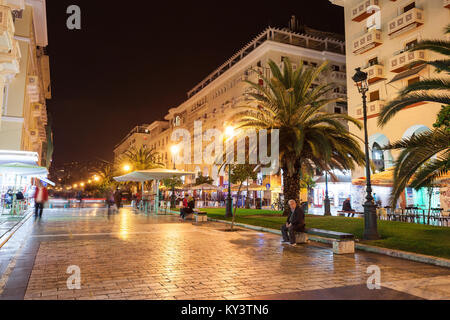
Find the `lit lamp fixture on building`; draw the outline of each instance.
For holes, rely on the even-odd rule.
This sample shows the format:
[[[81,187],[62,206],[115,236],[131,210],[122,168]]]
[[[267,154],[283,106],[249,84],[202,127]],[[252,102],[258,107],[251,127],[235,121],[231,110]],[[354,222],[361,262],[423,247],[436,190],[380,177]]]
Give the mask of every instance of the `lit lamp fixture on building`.
[[[225,216],[227,217],[231,217],[232,215],[232,206],[231,187],[231,163],[229,163],[228,166],[228,191],[226,201],[226,212]],[[225,135],[230,139],[233,137],[234,133],[234,127],[230,126],[227,126],[225,130]]]
[[[371,182],[370,175],[371,175],[370,168],[370,163],[368,141],[367,118],[367,107],[366,94],[368,90],[367,74],[359,69],[361,68],[356,68],[356,72],[352,79],[356,84],[359,92],[362,94],[363,106],[364,132],[365,156],[366,184],[367,185],[366,190],[367,194],[366,197],[366,201],[363,206],[364,206],[364,228],[363,239],[370,240],[379,239],[377,228],[377,219],[376,208],[372,194]]]
[[[123,170],[126,172],[129,172],[131,169],[130,165],[126,164],[123,166]]]
[[[179,151],[179,146],[177,145],[172,145],[171,148],[172,157],[173,161],[173,170],[176,170],[175,161],[176,163],[176,157]],[[176,206],[175,187],[174,181],[171,182],[173,182],[172,185],[171,204],[171,208],[175,208]]]

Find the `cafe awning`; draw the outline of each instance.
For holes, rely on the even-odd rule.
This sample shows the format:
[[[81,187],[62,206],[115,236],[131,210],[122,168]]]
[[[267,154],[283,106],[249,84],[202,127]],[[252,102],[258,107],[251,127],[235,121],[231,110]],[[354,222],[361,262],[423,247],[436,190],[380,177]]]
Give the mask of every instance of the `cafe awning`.
[[[113,178],[119,182],[130,182],[128,181],[136,182],[140,182],[152,180],[161,180],[171,178],[193,175],[195,175],[195,172],[181,171],[182,170],[165,169],[157,168],[159,169],[140,170],[136,171],[120,176]]]

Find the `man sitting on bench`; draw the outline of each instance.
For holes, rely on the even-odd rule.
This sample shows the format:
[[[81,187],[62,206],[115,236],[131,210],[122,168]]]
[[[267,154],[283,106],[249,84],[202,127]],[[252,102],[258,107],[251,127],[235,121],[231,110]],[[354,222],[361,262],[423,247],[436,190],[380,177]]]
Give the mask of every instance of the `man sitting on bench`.
[[[296,241],[295,232],[305,232],[305,218],[303,209],[301,207],[297,206],[296,201],[291,199],[288,202],[290,208],[290,212],[285,225],[284,224],[281,228],[283,239],[282,243],[286,243],[290,242],[291,245],[294,246],[296,245]]]
[[[351,198],[347,197],[346,200],[344,200],[342,208],[342,211],[348,213],[348,217],[352,216],[353,218],[355,214],[355,211],[356,210],[352,209],[350,199]]]

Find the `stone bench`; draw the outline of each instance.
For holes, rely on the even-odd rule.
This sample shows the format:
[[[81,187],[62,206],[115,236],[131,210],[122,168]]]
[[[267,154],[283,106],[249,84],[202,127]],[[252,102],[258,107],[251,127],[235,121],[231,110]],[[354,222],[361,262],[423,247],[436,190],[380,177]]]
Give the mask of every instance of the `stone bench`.
[[[201,211],[194,211],[195,222],[207,222],[207,212]]]
[[[185,219],[183,220],[193,220],[196,222],[207,222],[207,212],[199,211],[194,211],[193,213],[189,213],[185,214]]]
[[[308,234],[310,234],[333,239],[333,253],[337,254],[341,254],[354,253],[355,248],[354,241],[354,235],[352,234],[333,231],[313,228],[309,228],[305,230],[306,232],[295,232],[296,238],[296,243],[308,243]]]

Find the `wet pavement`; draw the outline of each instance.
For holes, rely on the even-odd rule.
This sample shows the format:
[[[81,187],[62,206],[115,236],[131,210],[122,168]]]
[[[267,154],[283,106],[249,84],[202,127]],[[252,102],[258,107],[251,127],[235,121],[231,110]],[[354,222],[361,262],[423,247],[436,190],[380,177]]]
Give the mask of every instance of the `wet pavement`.
[[[225,232],[227,225],[209,222],[198,225],[187,222],[179,222],[178,217],[170,215],[160,216],[137,214],[130,208],[123,208],[119,213],[109,214],[104,208],[86,208],[82,209],[46,209],[41,220],[30,217],[0,250],[0,299],[428,299],[450,299],[450,269],[359,251],[349,255],[333,255],[330,246],[312,242],[294,247],[282,245],[278,235],[242,229],[236,232]],[[381,271],[381,289],[369,290],[366,284],[371,274],[367,272],[369,266],[378,266]],[[68,289],[68,283],[73,284],[73,268],[80,270],[80,289]]]

